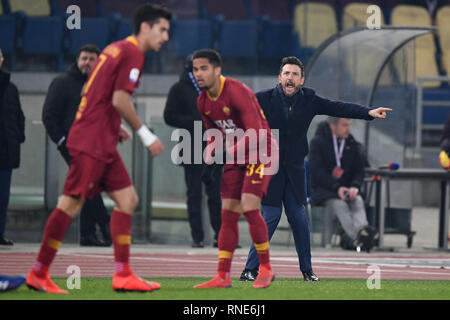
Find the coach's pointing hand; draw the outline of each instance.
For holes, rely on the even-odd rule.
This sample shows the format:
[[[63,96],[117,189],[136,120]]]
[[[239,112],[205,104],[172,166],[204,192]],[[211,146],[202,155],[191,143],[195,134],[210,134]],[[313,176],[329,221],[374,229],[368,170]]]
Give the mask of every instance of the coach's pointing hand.
[[[148,147],[148,150],[151,152],[152,156],[156,156],[162,153],[164,149],[164,147],[160,140],[158,139]]]
[[[388,108],[378,107],[380,108],[373,109],[369,111],[369,115],[376,119],[385,119],[386,117],[386,111],[392,111],[392,109]]]

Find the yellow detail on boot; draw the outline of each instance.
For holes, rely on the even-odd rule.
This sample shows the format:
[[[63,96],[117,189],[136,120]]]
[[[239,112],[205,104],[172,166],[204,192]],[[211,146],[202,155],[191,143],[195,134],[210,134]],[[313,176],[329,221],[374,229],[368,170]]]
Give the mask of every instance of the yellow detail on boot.
[[[266,243],[262,243],[258,244],[254,243],[255,248],[258,252],[261,251],[268,250],[269,248],[269,242],[264,242]]]
[[[48,246],[53,249],[56,250],[58,250],[62,242],[52,238],[49,238],[47,241],[47,246]]]
[[[228,251],[220,250],[219,253],[219,259],[231,259],[233,254],[233,253]]]
[[[129,235],[118,235],[115,239],[117,244],[122,245],[130,245],[131,243],[131,236]]]

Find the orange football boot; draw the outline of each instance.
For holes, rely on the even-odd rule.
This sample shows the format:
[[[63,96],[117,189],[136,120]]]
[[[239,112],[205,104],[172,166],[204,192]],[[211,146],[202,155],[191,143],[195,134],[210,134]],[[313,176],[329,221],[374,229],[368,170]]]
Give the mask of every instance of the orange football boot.
[[[26,285],[31,289],[38,291],[47,293],[64,294],[68,294],[68,291],[59,288],[51,279],[48,272],[42,277],[38,276],[35,272],[34,270],[31,270],[28,275],[26,279]]]
[[[272,269],[268,269],[261,266],[260,271],[255,281],[254,280],[253,288],[265,288],[269,287],[270,283],[276,278]]]
[[[213,279],[202,284],[196,285],[195,284],[194,288],[230,288],[232,287],[230,278],[226,279],[223,279],[218,273]]]
[[[125,276],[121,276],[120,274],[115,274],[112,281],[113,290],[126,292],[127,291],[132,291],[149,292],[155,290],[160,289],[160,284],[156,282],[148,281],[142,279],[131,272],[131,273]]]

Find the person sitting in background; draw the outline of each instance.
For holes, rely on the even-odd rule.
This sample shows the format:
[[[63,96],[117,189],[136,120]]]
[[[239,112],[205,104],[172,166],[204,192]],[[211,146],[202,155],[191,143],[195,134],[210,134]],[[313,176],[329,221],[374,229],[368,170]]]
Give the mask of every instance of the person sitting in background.
[[[10,74],[1,69],[3,64],[4,58],[0,49],[0,245],[13,245],[12,241],[5,238],[4,235],[10,194],[10,190],[12,173],[12,169],[18,168],[20,164],[20,144],[25,141],[25,136],[24,132],[25,126],[25,119],[20,102],[17,88],[10,80]]]
[[[368,224],[363,200],[359,192],[364,176],[364,167],[366,162],[362,156],[361,148],[359,144],[350,133],[351,125],[351,119],[330,117],[327,121],[320,123],[313,139],[310,144],[310,154],[309,159],[311,175],[311,191],[312,205],[325,205],[325,215],[337,217],[344,231],[341,237],[341,248],[346,249],[352,249],[359,248],[370,252],[379,236],[378,232]]]

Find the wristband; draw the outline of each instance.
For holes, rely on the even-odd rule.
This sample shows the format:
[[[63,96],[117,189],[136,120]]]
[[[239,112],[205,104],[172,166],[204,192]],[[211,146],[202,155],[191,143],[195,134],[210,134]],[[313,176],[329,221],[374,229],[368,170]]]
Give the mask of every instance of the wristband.
[[[150,130],[144,125],[142,125],[141,128],[136,131],[145,147],[149,147],[151,145],[157,140],[157,136],[150,132]]]

